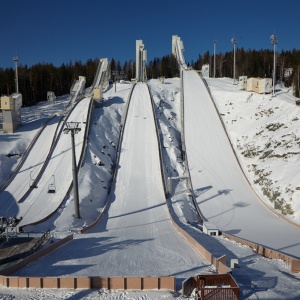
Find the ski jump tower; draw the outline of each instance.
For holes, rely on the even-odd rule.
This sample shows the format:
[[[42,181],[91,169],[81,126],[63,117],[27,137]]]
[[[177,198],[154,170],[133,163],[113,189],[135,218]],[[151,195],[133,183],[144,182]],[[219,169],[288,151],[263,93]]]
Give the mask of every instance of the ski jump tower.
[[[187,64],[186,66],[185,60],[183,54],[184,46],[182,41],[179,36],[175,35],[173,35],[172,38],[172,53],[176,58],[181,69],[182,67],[185,71],[187,68]]]
[[[139,81],[145,81],[147,76],[146,75],[146,66],[147,56],[147,52],[144,48],[144,45],[142,40],[136,40],[136,80]]]

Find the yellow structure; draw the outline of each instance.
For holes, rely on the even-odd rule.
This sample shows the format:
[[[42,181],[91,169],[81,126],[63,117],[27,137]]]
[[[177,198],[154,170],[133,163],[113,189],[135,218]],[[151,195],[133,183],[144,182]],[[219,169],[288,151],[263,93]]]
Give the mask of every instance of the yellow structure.
[[[93,94],[93,98],[95,107],[101,107],[102,105],[103,100],[102,89],[101,85],[99,86],[95,88],[94,87]]]
[[[2,96],[1,99],[1,109],[4,110],[13,110],[15,109],[14,100],[12,97],[6,96]]]
[[[97,87],[95,88],[94,88],[93,92],[93,96],[94,100],[100,100],[102,97],[102,91],[101,87]]]
[[[256,78],[252,77],[247,80],[247,91],[254,92],[261,94],[266,93],[271,93],[272,87],[272,79],[270,78]]]
[[[258,93],[259,89],[259,79],[257,78],[252,77],[247,80],[247,91],[252,91]]]
[[[3,112],[3,133],[14,133],[17,128],[21,126],[21,113],[22,99],[22,95],[18,93],[15,93],[10,96],[2,96],[1,99],[1,108]]]

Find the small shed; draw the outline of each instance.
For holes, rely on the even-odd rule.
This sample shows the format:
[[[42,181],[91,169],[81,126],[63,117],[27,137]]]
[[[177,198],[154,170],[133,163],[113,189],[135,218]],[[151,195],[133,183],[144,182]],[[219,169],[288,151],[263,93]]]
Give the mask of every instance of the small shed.
[[[208,222],[204,222],[203,225],[203,232],[208,235],[215,236],[219,236],[219,231],[218,227],[214,224]]]
[[[247,76],[240,76],[239,79],[239,89],[242,90],[246,90],[247,88]]]
[[[263,78],[259,80],[259,89],[258,93],[262,94],[263,93],[271,93],[272,89],[272,79],[270,78]]]
[[[100,85],[99,87],[95,87],[93,91],[93,98],[95,107],[101,107],[103,102],[103,95],[102,88]]]
[[[202,66],[202,76],[206,78],[209,78],[210,67],[209,64],[205,64],[203,65]]]
[[[259,79],[257,78],[252,77],[247,80],[247,91],[250,92],[254,92],[258,93],[259,91]]]
[[[3,111],[3,133],[14,133],[17,128],[21,126],[21,113],[22,99],[22,95],[18,93],[15,93],[10,96],[2,96],[1,99],[1,108]]]

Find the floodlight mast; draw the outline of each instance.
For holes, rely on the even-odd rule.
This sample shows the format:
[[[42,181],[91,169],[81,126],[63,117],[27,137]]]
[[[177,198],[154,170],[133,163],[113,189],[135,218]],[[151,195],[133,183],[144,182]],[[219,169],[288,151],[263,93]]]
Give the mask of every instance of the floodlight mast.
[[[216,75],[216,42],[218,41],[214,40],[213,43],[214,41],[214,79]]]
[[[66,128],[63,130],[67,135],[70,131],[71,133],[72,153],[72,163],[73,183],[74,202],[75,210],[75,217],[77,218],[81,218],[80,214],[79,205],[78,181],[78,174],[76,164],[75,142],[75,140],[74,135],[78,133],[81,129],[79,126],[81,124],[78,122],[66,122]]]
[[[233,79],[234,79],[233,83],[235,86],[236,75],[235,73],[236,69],[235,71],[236,67],[235,65],[236,63],[236,40],[237,39],[233,38],[231,40],[232,45],[233,43],[234,51],[234,59],[233,74]]]
[[[275,35],[271,35],[270,39],[272,44],[274,45],[274,54],[273,71],[273,90],[272,95],[274,98],[275,94],[275,88],[276,72],[276,46],[278,42],[278,40],[276,36]]]
[[[15,92],[18,93],[19,93],[18,80],[18,62],[19,58],[20,57],[16,56],[12,58],[14,59],[13,60],[15,63]]]

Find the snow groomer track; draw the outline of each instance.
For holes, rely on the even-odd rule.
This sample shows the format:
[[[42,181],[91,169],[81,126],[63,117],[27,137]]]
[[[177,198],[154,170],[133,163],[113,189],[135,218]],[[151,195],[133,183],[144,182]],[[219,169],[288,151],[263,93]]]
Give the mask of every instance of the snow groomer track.
[[[208,91],[203,81],[195,71],[183,71],[184,109],[184,128],[187,158],[194,192],[199,208],[206,219],[217,226],[221,231],[264,246],[296,258],[300,258],[300,246],[299,239],[300,229],[280,218],[264,205],[252,189],[241,170],[215,107]]]
[[[201,272],[207,264],[204,260],[184,238],[176,232],[170,220],[164,192],[160,167],[160,159],[155,125],[148,88],[145,83],[137,83],[134,88],[130,101],[120,151],[117,175],[110,194],[109,205],[99,223],[88,233],[74,236],[74,240],[38,261],[31,264],[19,271],[16,275],[23,276],[61,276],[61,267],[65,270],[64,276],[173,276],[185,278]]]

